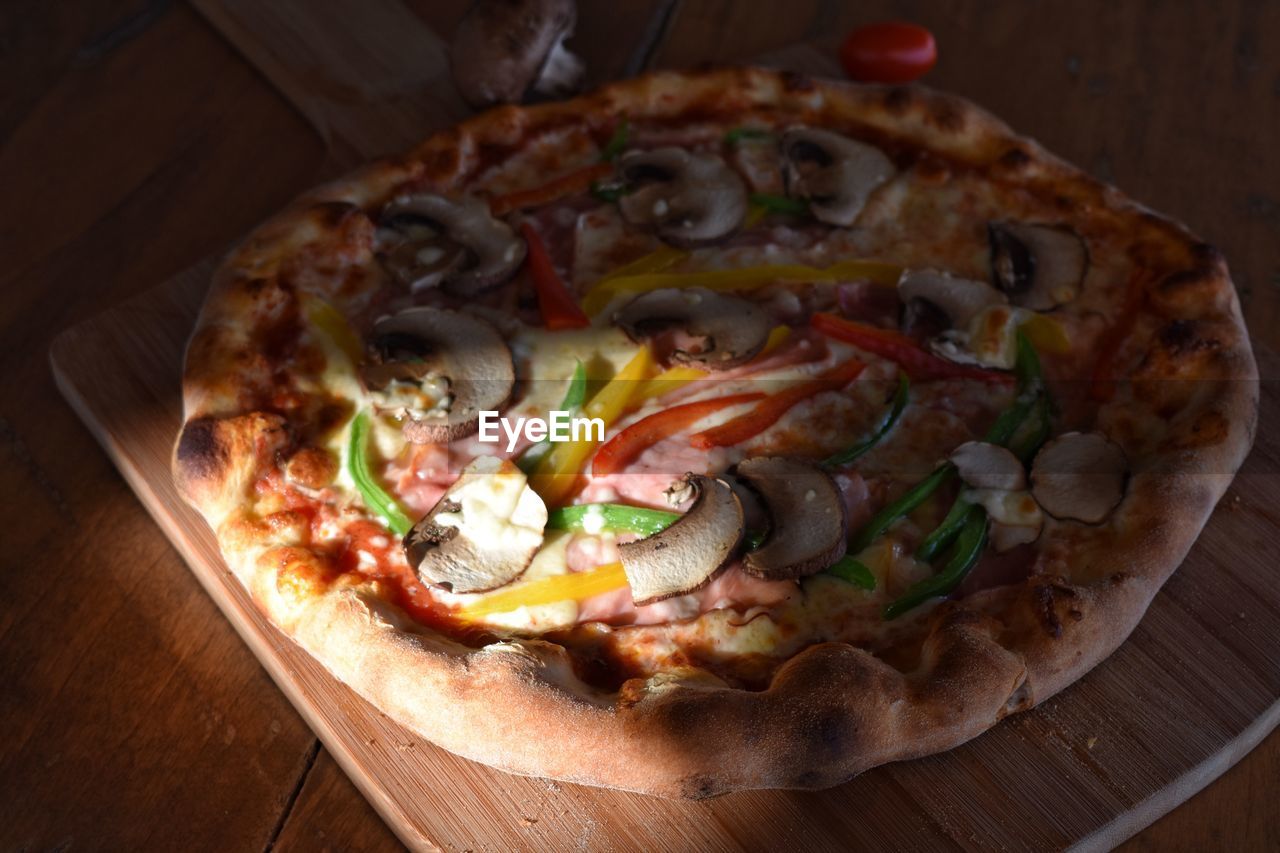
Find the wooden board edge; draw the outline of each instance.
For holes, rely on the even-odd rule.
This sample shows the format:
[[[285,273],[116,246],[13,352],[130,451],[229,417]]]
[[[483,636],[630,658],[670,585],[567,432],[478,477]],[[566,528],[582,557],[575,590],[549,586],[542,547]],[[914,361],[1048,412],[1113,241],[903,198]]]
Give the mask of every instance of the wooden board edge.
[[[49,347],[50,369],[59,392],[99,445],[200,584],[269,676],[357,788],[398,838],[411,850],[442,850],[424,834],[408,834],[414,828],[411,818],[378,786],[336,730],[331,727],[315,705],[290,675],[286,664],[273,648],[273,644],[293,644],[292,640],[268,624],[265,634],[244,615],[223,586],[192,566],[203,559],[189,547],[177,524],[178,514],[170,518],[158,509],[165,504],[141,472],[111,439],[60,364],[59,355],[71,342],[80,326],[92,323],[92,318],[56,334]],[[219,561],[216,571],[231,572]]]

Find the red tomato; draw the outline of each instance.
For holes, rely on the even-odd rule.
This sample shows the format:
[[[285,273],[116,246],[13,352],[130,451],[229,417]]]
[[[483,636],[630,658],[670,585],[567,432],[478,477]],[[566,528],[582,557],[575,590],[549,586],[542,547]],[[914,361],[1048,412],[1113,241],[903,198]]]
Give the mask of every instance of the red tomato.
[[[840,49],[841,62],[849,77],[862,82],[905,83],[918,79],[934,66],[937,58],[937,50],[934,37],[927,29],[915,24],[898,21],[889,21],[862,26],[852,31],[845,39]]]

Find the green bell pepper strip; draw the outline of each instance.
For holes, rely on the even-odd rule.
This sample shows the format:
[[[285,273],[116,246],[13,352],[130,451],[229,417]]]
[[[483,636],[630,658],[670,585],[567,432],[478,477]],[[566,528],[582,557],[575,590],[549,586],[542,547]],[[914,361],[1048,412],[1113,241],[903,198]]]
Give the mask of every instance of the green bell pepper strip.
[[[622,153],[629,141],[629,120],[624,116],[610,138],[602,149],[599,158],[601,162],[610,162],[614,160]]]
[[[575,413],[580,412],[585,402],[586,392],[588,383],[584,364],[578,360],[568,388],[560,406],[560,410]],[[550,439],[544,439],[526,449],[517,462],[517,467],[527,474],[531,474],[551,448]]]
[[[750,202],[763,208],[766,212],[777,213],[795,216],[807,216],[810,211],[808,203],[785,196],[761,193],[752,193],[749,197]]]
[[[769,131],[761,128],[741,127],[737,127],[732,129],[725,134],[723,138],[724,145],[732,145],[744,140],[759,140],[771,138],[774,135]]]
[[[873,434],[861,442],[824,460],[822,466],[826,468],[840,467],[846,465],[873,449],[895,425],[905,409],[909,399],[909,380],[904,372],[899,377],[898,385],[890,408]]]
[[[892,524],[921,505],[940,487],[956,476],[956,467],[949,462],[939,467],[897,499],[884,507],[865,524],[848,548],[848,553],[858,553],[867,547]]]
[[[868,591],[875,590],[876,580],[874,573],[863,563],[846,554],[846,555],[825,570],[825,572]]]
[[[979,559],[985,546],[987,537],[987,519],[985,510],[978,506],[969,506],[966,512],[964,523],[957,538],[953,552],[941,572],[914,585],[902,596],[884,608],[883,617],[887,620],[892,620],[932,598],[949,594],[957,587]]]
[[[968,518],[968,510],[974,505],[962,498],[957,498],[943,520],[923,541],[917,550],[915,556],[919,561],[930,562],[955,540],[963,528]]]
[[[407,534],[414,524],[395,498],[384,490],[375,480],[369,468],[368,444],[369,417],[367,411],[359,411],[351,424],[347,455],[348,471],[366,505],[384,520],[390,530],[401,537]]]
[[[555,509],[548,514],[547,528],[580,532],[587,532],[586,518],[596,515],[601,516],[603,529],[636,533],[646,537],[661,532],[681,517],[679,513],[620,504],[584,504]]]

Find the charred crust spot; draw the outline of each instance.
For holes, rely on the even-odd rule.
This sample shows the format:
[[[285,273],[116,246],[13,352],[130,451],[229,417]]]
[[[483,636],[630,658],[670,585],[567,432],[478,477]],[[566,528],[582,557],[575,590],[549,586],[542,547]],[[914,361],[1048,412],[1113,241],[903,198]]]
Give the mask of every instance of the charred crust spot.
[[[815,86],[813,79],[808,75],[800,72],[792,71],[784,71],[780,74],[783,89],[788,92],[809,92],[814,90]]]
[[[1047,583],[1040,584],[1033,588],[1031,592],[1032,605],[1035,613],[1046,633],[1055,639],[1059,639],[1062,634],[1062,624],[1058,616],[1057,609],[1058,598],[1077,598],[1077,593],[1070,587],[1052,581]]]
[[[319,224],[327,228],[336,228],[350,215],[358,210],[356,206],[348,202],[334,200],[321,202],[313,206],[312,210]]]
[[[945,132],[956,133],[962,131],[965,125],[965,113],[960,109],[949,99],[939,99],[931,102],[929,116],[933,124],[939,129]]]
[[[687,799],[698,800],[706,799],[718,796],[724,792],[718,782],[708,774],[694,774],[683,778],[680,782],[681,795]]]
[[[909,87],[894,87],[885,93],[883,101],[884,107],[891,113],[903,113],[914,103],[916,95]]]
[[[1215,271],[1225,264],[1225,256],[1216,246],[1202,242],[1197,242],[1191,246],[1191,253],[1198,266],[1204,269]]]
[[[1203,337],[1199,334],[1199,324],[1190,320],[1176,320],[1159,329],[1158,335],[1161,345],[1173,355],[1187,355],[1200,351],[1220,348],[1221,342],[1215,338]]]
[[[225,463],[226,451],[218,439],[216,418],[202,417],[188,422],[183,428],[175,453],[176,460],[185,478],[189,480],[200,480],[214,477]]]
[[[1031,163],[1031,156],[1024,146],[1016,145],[1006,150],[999,158],[999,163],[1001,167],[1013,171],[1024,169]]]

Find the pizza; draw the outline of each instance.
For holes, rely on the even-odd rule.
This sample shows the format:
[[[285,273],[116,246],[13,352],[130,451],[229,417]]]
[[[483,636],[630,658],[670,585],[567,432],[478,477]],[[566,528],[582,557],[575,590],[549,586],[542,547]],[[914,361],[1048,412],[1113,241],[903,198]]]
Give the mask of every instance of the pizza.
[[[738,789],[829,787],[881,763],[947,750],[1070,685],[1122,643],[1192,544],[1252,443],[1259,385],[1236,294],[1221,253],[958,98],[916,87],[858,85],[742,68],[642,76],[569,101],[493,109],[300,198],[233,249],[217,273],[185,356],[185,418],[172,460],[177,486],[213,529],[226,562],[270,621],[381,711],[447,750],[507,771],[662,795],[702,798]]]

